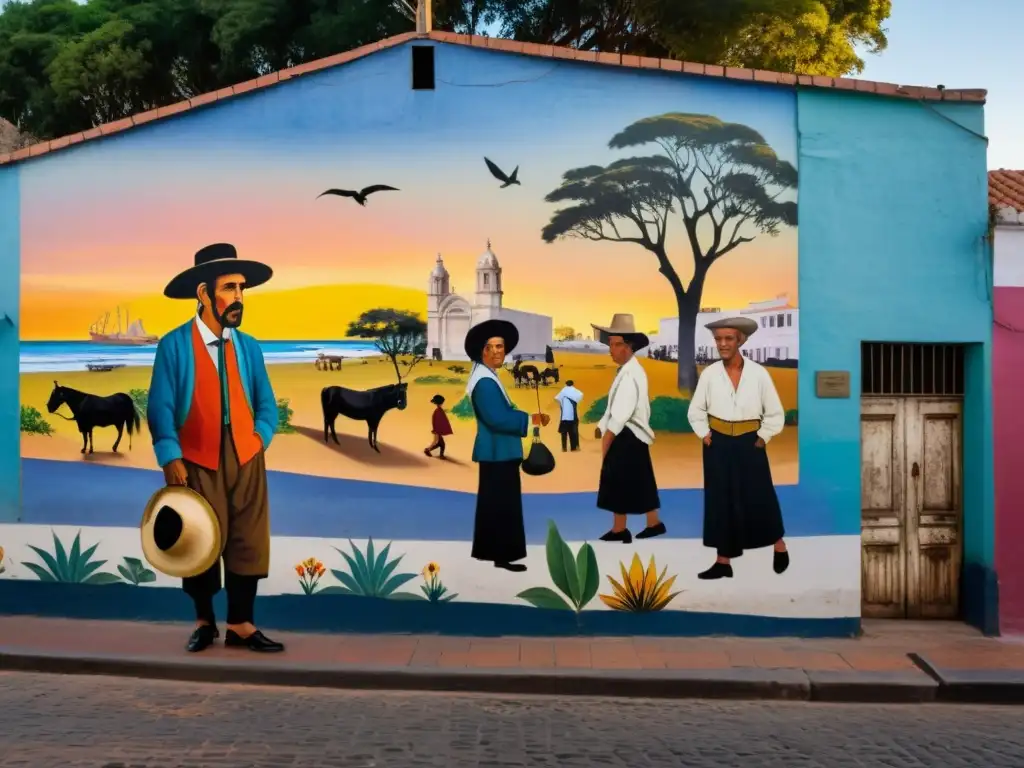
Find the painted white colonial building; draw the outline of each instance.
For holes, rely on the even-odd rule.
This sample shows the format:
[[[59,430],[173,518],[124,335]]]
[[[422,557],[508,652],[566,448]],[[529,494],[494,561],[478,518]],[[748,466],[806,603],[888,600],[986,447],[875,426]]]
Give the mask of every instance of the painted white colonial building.
[[[774,299],[752,303],[740,310],[709,308],[701,311],[697,316],[695,334],[695,356],[698,361],[715,360],[718,356],[712,333],[705,328],[706,324],[728,317],[743,316],[749,317],[758,323],[759,329],[744,345],[741,353],[757,362],[799,360],[799,309],[789,304],[787,296],[783,295]],[[678,318],[666,318],[659,321],[659,331],[651,345],[652,349],[663,352],[672,359],[678,356]]]
[[[434,359],[464,361],[468,359],[464,349],[464,340],[470,327],[488,319],[502,319],[512,322],[519,330],[520,340],[514,354],[518,356],[543,359],[547,347],[553,343],[553,317],[506,308],[503,304],[502,269],[488,241],[486,251],[478,258],[476,266],[475,291],[472,301],[454,292],[441,255],[437,255],[435,266],[429,277],[427,323],[427,354]]]

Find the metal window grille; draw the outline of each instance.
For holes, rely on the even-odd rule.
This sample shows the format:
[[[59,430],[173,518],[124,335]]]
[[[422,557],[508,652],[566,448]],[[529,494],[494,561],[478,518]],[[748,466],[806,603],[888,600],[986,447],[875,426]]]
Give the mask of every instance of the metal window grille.
[[[864,342],[862,346],[861,372],[862,376],[861,393],[868,396],[962,396],[964,392],[964,346],[954,344],[920,344],[873,342]]]

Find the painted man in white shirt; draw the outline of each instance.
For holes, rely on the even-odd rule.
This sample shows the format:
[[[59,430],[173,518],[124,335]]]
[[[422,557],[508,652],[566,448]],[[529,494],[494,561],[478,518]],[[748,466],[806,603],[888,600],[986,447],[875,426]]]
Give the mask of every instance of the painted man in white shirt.
[[[561,436],[561,445],[563,453],[568,450],[579,451],[580,447],[579,438],[579,407],[583,398],[583,393],[575,387],[573,380],[568,380],[563,388],[554,398],[559,405],[560,411],[560,421],[558,430]]]
[[[660,500],[650,450],[655,438],[650,422],[651,413],[646,372],[634,353],[650,344],[648,337],[636,331],[632,314],[615,314],[609,326],[593,326],[601,341],[607,344],[612,358],[619,368],[609,392],[607,406],[597,428],[597,435],[602,441],[602,464],[597,503],[599,508],[613,513],[613,527],[601,537],[602,541],[632,543],[633,536],[627,527],[627,515],[646,515],[646,527],[635,536],[640,540],[666,534],[666,526],[659,520]]]
[[[765,445],[784,428],[784,409],[769,373],[762,365],[742,356],[739,349],[758,328],[756,321],[743,317],[724,319],[705,325],[713,333],[720,360],[706,367],[699,379],[688,413],[688,419],[696,436],[703,441],[704,505],[703,544],[717,551],[717,561],[697,577],[706,580],[733,577],[731,559],[750,549],[774,546],[773,570],[780,575],[789,565],[781,511],[771,474]]]

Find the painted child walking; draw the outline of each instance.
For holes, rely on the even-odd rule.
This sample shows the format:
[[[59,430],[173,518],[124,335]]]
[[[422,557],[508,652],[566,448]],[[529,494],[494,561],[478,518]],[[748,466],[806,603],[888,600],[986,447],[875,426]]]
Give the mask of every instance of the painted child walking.
[[[433,437],[431,445],[424,450],[425,455],[432,456],[433,450],[440,449],[439,458],[444,461],[446,445],[444,437],[454,433],[448,418],[442,406],[446,399],[442,395],[437,394],[430,400],[436,407],[432,415],[432,425],[431,430]]]

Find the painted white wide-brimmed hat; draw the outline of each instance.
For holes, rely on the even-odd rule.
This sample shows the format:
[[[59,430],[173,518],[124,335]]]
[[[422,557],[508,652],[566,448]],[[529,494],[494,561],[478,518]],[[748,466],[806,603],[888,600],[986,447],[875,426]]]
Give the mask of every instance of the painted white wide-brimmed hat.
[[[592,323],[592,328],[600,334],[600,341],[607,344],[607,338],[611,336],[619,336],[635,343],[635,350],[643,349],[648,346],[650,342],[647,335],[636,330],[633,314],[615,313],[609,326],[600,326]]]
[[[141,521],[141,541],[144,558],[156,570],[171,577],[184,578],[198,575],[209,569],[219,558],[222,548],[222,532],[215,513],[208,501],[195,491],[184,486],[168,486],[156,491],[147,504]]]
[[[713,331],[717,329],[731,329],[736,330],[748,337],[752,335],[757,331],[759,326],[755,320],[749,318],[739,317],[731,317],[714,321],[705,325],[707,329]]]

